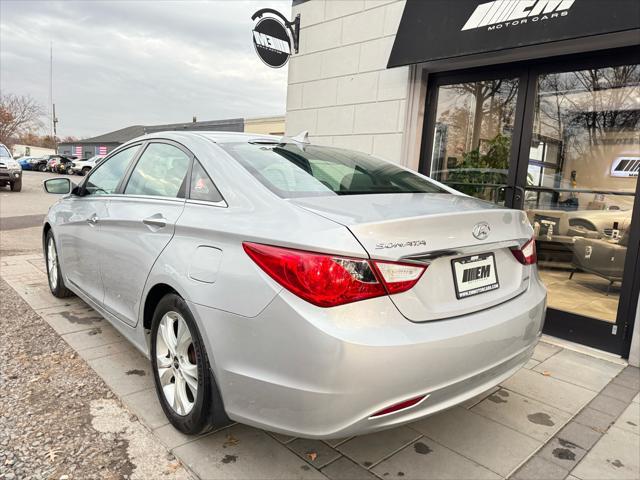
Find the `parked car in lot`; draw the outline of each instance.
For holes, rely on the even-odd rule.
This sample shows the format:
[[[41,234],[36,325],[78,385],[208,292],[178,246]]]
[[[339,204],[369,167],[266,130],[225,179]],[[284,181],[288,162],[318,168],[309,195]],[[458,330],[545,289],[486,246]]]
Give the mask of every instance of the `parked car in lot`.
[[[303,141],[245,134],[201,132],[163,132],[134,139],[111,153],[76,186],[67,177],[45,180],[45,191],[65,195],[48,211],[42,231],[50,291],[58,298],[76,293],[105,317],[151,360],[157,393],[164,412],[176,428],[192,435],[232,420],[291,435],[313,438],[338,438],[394,427],[450,407],[482,393],[508,378],[529,359],[542,330],[547,294],[538,276],[533,230],[524,212],[502,208],[461,194],[417,173],[367,155],[347,150],[311,145]]]
[[[52,171],[56,173],[65,174],[73,174],[72,167],[75,157],[67,157],[61,156],[58,160],[54,167]]]
[[[104,155],[96,155],[88,159],[78,160],[73,161],[71,167],[71,171],[76,174],[81,175],[86,175],[91,169],[95,167],[98,162],[104,158]]]
[[[59,161],[59,157],[52,157],[48,159],[46,166],[46,171],[53,172],[55,172],[55,170]]]
[[[31,164],[31,170],[36,170],[42,172],[48,171],[47,170],[47,165],[49,160],[49,156],[42,156],[44,157],[40,157],[34,158]]]
[[[8,148],[3,144],[0,143],[0,186],[10,186],[11,191],[20,192],[22,185],[22,170],[19,163],[13,159],[12,155]]]
[[[35,157],[27,156],[23,156],[16,160],[20,165],[22,170],[33,170],[32,166],[36,163],[38,159]]]
[[[74,157],[62,155],[49,155],[46,165],[46,171],[54,173],[68,173],[70,166],[77,157]]]

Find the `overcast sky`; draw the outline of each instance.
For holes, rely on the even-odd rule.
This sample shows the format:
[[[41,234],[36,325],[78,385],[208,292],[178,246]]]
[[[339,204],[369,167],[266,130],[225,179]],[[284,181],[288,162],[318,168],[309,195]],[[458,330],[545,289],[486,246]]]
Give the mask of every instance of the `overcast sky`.
[[[0,0],[0,88],[3,93],[30,95],[46,106],[49,98],[49,44],[53,40],[54,74],[53,86],[59,136],[93,136],[135,124],[147,125],[191,121],[193,115],[205,120],[284,114],[285,107],[287,68],[273,69],[266,67],[255,54],[252,42],[252,14],[260,8],[271,7],[290,17],[291,0],[246,1],[230,0],[203,2],[179,1],[61,1],[57,2]]]

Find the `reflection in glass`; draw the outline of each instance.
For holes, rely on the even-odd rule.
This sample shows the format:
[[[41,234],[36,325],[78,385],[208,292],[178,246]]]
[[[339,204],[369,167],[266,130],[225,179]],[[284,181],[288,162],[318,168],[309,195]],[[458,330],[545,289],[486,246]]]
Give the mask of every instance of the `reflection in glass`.
[[[434,140],[432,156],[431,177],[470,195],[487,200],[499,201],[504,199],[498,197],[502,186],[506,184],[518,86],[518,79],[498,79],[495,80],[447,85],[439,88]]]
[[[629,235],[634,197],[640,163],[640,67],[636,65],[542,75],[538,79],[534,124],[528,169],[525,206],[536,234],[540,272],[549,290],[549,307],[611,322],[615,321]]]

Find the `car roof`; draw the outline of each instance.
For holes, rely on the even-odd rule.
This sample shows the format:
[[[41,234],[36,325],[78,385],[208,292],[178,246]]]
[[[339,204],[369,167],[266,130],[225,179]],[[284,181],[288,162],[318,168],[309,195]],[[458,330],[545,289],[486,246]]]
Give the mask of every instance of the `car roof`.
[[[156,132],[138,137],[129,142],[159,138],[179,141],[189,137],[198,138],[205,138],[216,143],[246,142],[255,141],[265,141],[276,142],[280,141],[282,137],[278,136],[240,132],[208,131],[164,131],[162,132]]]

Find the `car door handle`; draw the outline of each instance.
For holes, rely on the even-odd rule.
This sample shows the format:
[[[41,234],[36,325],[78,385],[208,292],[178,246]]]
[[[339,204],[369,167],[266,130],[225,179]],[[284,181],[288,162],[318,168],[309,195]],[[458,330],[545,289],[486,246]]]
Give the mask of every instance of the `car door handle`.
[[[89,225],[94,226],[99,222],[99,217],[95,214],[94,214],[86,220]]]
[[[162,228],[166,226],[167,225],[167,221],[161,214],[157,214],[150,217],[143,219],[143,223],[146,225],[158,228]]]

